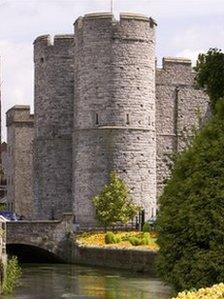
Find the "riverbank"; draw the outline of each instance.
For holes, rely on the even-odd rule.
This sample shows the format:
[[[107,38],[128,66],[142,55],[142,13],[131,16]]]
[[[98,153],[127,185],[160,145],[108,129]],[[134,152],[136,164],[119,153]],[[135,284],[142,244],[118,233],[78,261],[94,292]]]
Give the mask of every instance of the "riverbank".
[[[132,249],[109,248],[95,247],[81,246],[75,243],[73,243],[71,250],[71,263],[88,266],[103,267],[118,269],[126,270],[130,270],[136,272],[146,273],[150,275],[155,276],[155,259],[157,255],[155,251]]]

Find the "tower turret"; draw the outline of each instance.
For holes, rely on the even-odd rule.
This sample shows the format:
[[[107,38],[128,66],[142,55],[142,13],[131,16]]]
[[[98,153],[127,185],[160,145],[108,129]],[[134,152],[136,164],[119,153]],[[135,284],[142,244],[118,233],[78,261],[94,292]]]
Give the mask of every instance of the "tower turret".
[[[72,211],[72,203],[71,199],[72,195],[71,187],[72,175],[72,141],[73,119],[73,106],[74,70],[73,65],[74,57],[73,56],[74,48],[73,44],[74,40],[74,35],[57,35],[52,42],[49,35],[45,35],[37,38],[34,43],[35,81],[35,111],[34,170],[34,191],[35,197],[36,217],[40,219],[58,218],[65,212]]]
[[[116,171],[127,184],[131,190],[135,202],[145,210],[147,218],[155,214],[156,206],[156,143],[155,120],[155,21],[142,15],[130,14],[120,14],[120,21],[116,21],[112,14],[104,13],[86,15],[75,22],[75,78],[73,154],[73,182],[74,210],[78,222],[93,222],[95,216],[92,201],[93,196],[99,193],[106,182],[111,171]]]

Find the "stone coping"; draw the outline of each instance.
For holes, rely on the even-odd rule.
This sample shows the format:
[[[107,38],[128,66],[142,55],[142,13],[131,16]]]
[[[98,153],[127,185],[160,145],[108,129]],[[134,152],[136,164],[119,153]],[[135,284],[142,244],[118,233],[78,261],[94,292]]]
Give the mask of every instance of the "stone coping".
[[[93,19],[105,19],[110,18],[110,19],[114,18],[114,15],[112,13],[106,12],[98,12],[94,13],[89,13],[84,15],[84,18]]]
[[[123,248],[113,247],[101,246],[97,246],[91,245],[93,246],[88,246],[80,244],[76,241],[75,241],[74,245],[81,249],[88,249],[107,250],[118,251],[123,252],[127,251],[138,252],[138,253],[141,252],[151,253],[153,255],[157,255],[158,253],[158,251],[154,251],[143,248],[139,249],[141,248],[137,249],[136,247]]]
[[[190,59],[182,57],[164,57],[163,59],[163,63],[175,63],[190,64],[191,66],[191,62],[192,63]]]
[[[44,34],[46,35],[41,35],[37,37],[34,41],[34,44],[41,41],[48,41],[50,44],[51,38],[52,37],[48,34]]]
[[[143,14],[134,13],[124,12],[125,13],[121,13],[120,16],[121,19],[130,19],[144,21],[148,21],[148,22],[152,20],[152,19]]]
[[[43,42],[53,46],[55,41],[61,40],[65,39],[64,40],[74,39],[74,34],[58,34],[54,36],[52,36],[49,34],[44,34],[46,35],[41,35],[36,38],[33,43],[34,44],[38,43],[39,42]]]
[[[7,113],[12,110],[30,110],[30,106],[28,105],[15,105],[9,109],[6,113]]]
[[[37,224],[41,223],[45,224],[43,223],[48,224],[55,224],[60,223],[63,221],[61,220],[29,220],[31,221],[27,220],[20,220],[16,221],[9,221],[6,223],[15,224]]]

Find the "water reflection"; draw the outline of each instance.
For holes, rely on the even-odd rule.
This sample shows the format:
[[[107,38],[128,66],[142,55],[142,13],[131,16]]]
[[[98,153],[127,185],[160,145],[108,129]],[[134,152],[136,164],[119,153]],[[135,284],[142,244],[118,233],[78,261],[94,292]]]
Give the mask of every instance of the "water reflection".
[[[72,298],[99,299],[103,298],[110,299],[170,299],[170,290],[161,284],[161,282],[154,278],[143,275],[127,272],[112,270],[98,268],[82,267],[74,265],[46,264],[24,264],[23,271],[23,275],[20,282],[21,286],[16,289],[13,295],[7,296],[3,296],[0,298],[15,299],[52,299],[63,298],[74,299]]]

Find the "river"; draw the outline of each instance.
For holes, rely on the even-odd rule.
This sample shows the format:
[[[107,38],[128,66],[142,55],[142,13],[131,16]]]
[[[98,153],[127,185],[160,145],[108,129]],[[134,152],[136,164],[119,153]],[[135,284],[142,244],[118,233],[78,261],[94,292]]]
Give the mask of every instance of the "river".
[[[15,289],[13,294],[8,296],[0,296],[0,298],[9,299],[55,299],[64,298],[71,299],[75,298],[90,299],[143,299],[167,299],[171,298],[169,289],[166,287],[158,280],[145,275],[122,271],[101,268],[97,268],[73,265],[55,264],[23,264],[22,268],[23,274],[20,280],[20,286]]]

